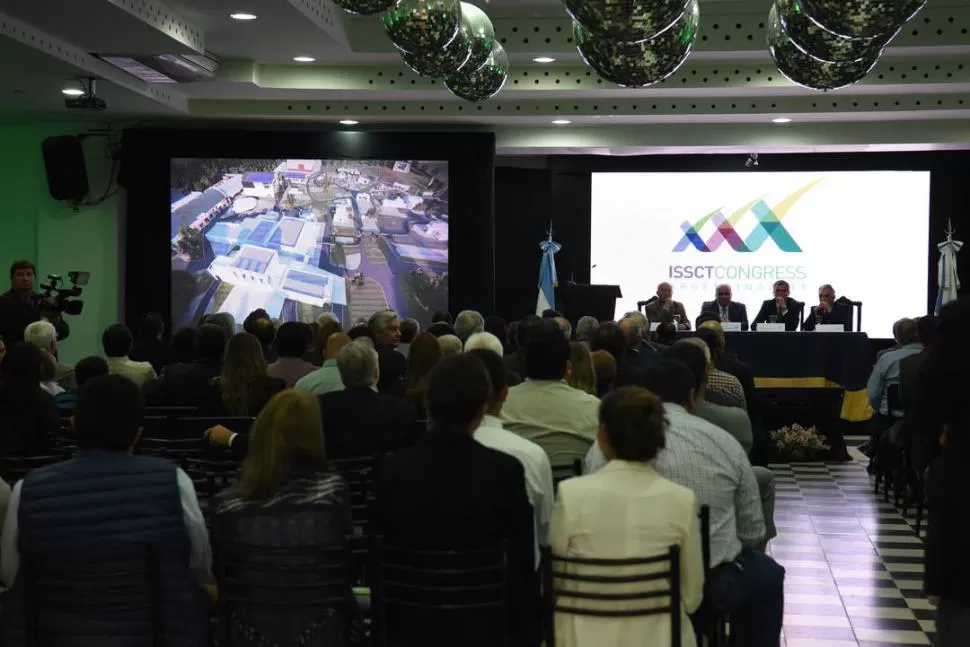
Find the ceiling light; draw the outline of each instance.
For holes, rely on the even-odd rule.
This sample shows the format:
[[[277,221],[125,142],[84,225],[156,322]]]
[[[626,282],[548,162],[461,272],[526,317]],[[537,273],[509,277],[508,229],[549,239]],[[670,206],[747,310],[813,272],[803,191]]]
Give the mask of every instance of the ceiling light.
[[[791,118],[783,117],[778,117],[773,119],[772,118],[772,123],[779,124],[786,124],[791,122],[792,120]]]
[[[339,123],[343,125],[350,126],[358,125],[359,123],[358,121],[350,119],[343,119],[345,120],[340,120],[340,122]]]
[[[231,19],[242,21],[251,21],[257,19],[256,14],[241,12],[229,14]]]
[[[552,57],[544,56],[533,58],[533,61],[537,63],[552,63],[556,61],[556,59]]]
[[[61,90],[63,95],[73,97],[77,97],[82,96],[86,94],[85,90],[75,87],[66,87]]]
[[[316,60],[314,57],[306,56],[297,56],[293,58],[294,61],[302,63],[310,63]]]
[[[552,124],[559,125],[567,125],[571,123],[571,121],[570,120],[562,119],[557,119],[552,121]]]

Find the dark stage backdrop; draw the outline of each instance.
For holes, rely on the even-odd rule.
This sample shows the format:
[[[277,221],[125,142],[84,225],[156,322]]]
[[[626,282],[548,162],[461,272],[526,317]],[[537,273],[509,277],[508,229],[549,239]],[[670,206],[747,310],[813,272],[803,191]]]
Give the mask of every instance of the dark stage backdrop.
[[[514,157],[499,158],[496,173],[496,254],[498,261],[496,294],[498,314],[512,321],[534,311],[540,255],[538,245],[551,221],[556,240],[563,246],[556,258],[560,283],[573,277],[578,283],[589,283],[590,273],[591,173],[599,172],[745,172],[745,154],[725,155],[675,155],[628,157],[582,156],[554,156],[519,160]],[[964,241],[970,230],[970,214],[967,210],[967,170],[970,166],[970,152],[808,154],[760,155],[758,171],[808,171],[916,170],[931,171],[929,239],[927,254],[929,285],[926,312],[932,312],[937,294],[937,244],[944,239],[948,217]],[[857,253],[879,259],[878,243],[860,247]],[[965,286],[970,286],[970,264],[962,263],[961,277]],[[630,240],[629,245],[636,246],[637,240]]]
[[[221,128],[208,125],[175,129],[137,128],[125,130],[122,142],[123,164],[119,181],[128,190],[125,261],[125,319],[132,326],[147,312],[159,312],[171,321],[170,189],[169,174],[170,158],[408,159],[449,161],[449,308],[454,312],[469,308],[491,313],[495,305],[494,192],[494,135],[490,133],[349,131],[296,129],[288,125],[234,124]]]

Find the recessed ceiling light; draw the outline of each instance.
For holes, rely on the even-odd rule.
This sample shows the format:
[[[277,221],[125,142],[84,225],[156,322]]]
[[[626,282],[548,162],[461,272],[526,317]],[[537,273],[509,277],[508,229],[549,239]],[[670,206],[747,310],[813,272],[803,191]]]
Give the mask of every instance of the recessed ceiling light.
[[[556,61],[554,57],[543,56],[533,58],[533,61],[537,63],[551,63]]]
[[[772,123],[779,124],[786,124],[791,122],[792,120],[791,118],[783,117],[778,117],[773,119],[772,118]]]
[[[348,126],[358,125],[359,123],[358,121],[350,119],[343,119],[345,120],[340,120],[340,124]]]
[[[61,90],[62,94],[66,96],[74,97],[83,96],[86,92],[80,88],[70,87],[66,87]]]
[[[567,125],[571,123],[571,121],[570,120],[562,119],[557,119],[552,121],[552,124],[559,125]]]
[[[241,21],[251,21],[257,19],[257,17],[255,14],[242,12],[239,12],[230,14],[230,18]]]
[[[314,57],[306,56],[297,56],[293,58],[294,61],[302,63],[308,63],[313,62],[316,60]]]

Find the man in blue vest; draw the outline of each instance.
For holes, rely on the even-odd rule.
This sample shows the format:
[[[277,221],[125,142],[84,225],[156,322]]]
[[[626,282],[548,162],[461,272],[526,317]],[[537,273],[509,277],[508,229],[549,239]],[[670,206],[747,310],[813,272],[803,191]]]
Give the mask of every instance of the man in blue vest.
[[[84,555],[130,554],[144,546],[155,546],[159,557],[158,602],[160,619],[168,644],[191,647],[208,644],[201,584],[209,577],[211,558],[208,536],[191,479],[173,463],[159,458],[131,455],[141,431],[143,400],[137,385],[119,374],[93,378],[80,389],[74,411],[73,426],[80,451],[69,460],[32,471],[13,488],[0,542],[0,581],[12,588],[16,606],[20,605],[25,587],[32,588],[34,603],[49,599],[40,573],[52,569],[51,579],[58,579],[55,565],[67,561],[71,567],[85,568]],[[100,618],[98,613],[47,608],[42,604],[36,607],[35,624],[49,644],[116,646],[151,643],[151,630],[144,618],[124,615]],[[92,592],[120,575],[107,566],[104,573],[93,572]],[[31,566],[33,588],[17,577],[22,560]],[[133,591],[141,594],[148,585],[144,579]],[[8,615],[6,625],[18,624]],[[86,591],[76,593],[83,600]],[[20,643],[11,636],[11,645]]]

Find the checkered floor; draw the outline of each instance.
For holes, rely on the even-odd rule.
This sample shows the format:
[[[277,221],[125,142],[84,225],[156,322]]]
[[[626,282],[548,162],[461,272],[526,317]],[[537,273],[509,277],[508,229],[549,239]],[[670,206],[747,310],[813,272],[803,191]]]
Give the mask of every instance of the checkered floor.
[[[784,647],[873,647],[932,644],[935,611],[922,592],[923,562],[923,542],[913,534],[912,519],[907,520],[892,505],[874,496],[863,458],[860,462],[771,465],[777,480],[776,523],[779,535],[771,541],[769,551],[786,569]],[[849,452],[862,459],[854,449]]]

